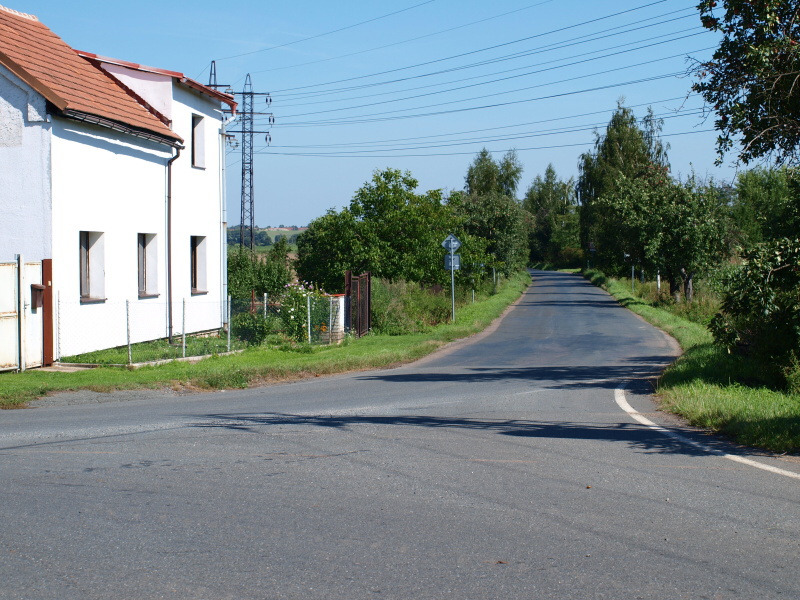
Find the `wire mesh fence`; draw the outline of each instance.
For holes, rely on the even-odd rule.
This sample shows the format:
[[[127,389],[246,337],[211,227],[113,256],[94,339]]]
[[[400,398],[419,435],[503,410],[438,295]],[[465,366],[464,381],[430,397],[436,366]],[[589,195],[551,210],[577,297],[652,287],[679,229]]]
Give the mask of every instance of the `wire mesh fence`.
[[[228,299],[227,303],[196,298],[184,299],[172,304],[156,299],[142,299],[134,301],[86,303],[58,301],[56,313],[56,349],[60,362],[111,365],[127,365],[226,353],[269,342],[284,343],[333,344],[344,338],[344,297],[310,293],[298,294],[295,289],[273,300],[266,296],[251,300]]]

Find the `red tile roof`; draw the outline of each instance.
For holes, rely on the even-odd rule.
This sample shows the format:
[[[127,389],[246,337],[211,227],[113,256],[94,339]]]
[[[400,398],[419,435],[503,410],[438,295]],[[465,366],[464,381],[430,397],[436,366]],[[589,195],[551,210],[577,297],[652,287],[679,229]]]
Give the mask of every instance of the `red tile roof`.
[[[235,112],[237,104],[233,96],[219,91],[211,87],[202,84],[190,78],[186,77],[183,73],[139,64],[119,59],[111,58],[79,50],[74,50],[78,55],[91,61],[102,63],[118,65],[138,71],[163,75],[174,78],[183,84],[201,93],[226,104]]]
[[[124,128],[147,132],[170,141],[182,141],[180,137],[140,104],[109,76],[76,54],[74,50],[35,17],[0,6],[0,63],[42,95],[66,115],[82,118],[88,115],[99,117],[98,122],[108,125],[120,124]]]

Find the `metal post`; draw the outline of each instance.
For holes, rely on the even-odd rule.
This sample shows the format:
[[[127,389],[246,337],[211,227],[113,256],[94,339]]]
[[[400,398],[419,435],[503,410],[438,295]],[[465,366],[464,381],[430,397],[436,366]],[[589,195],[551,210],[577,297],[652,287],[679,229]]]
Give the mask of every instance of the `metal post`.
[[[267,293],[264,293],[263,296],[264,309],[263,311],[265,321],[268,315],[268,297]]]
[[[60,290],[56,290],[56,302],[57,306],[56,319],[56,342],[57,346],[56,355],[58,361],[60,361],[61,355],[61,345],[62,341],[61,334],[61,317],[62,307],[60,299]]]
[[[17,279],[16,283],[17,287],[17,302],[18,328],[17,332],[18,338],[18,367],[20,372],[26,371],[26,351],[27,343],[26,322],[25,285],[25,262],[22,254],[17,254]]]
[[[228,324],[227,335],[227,351],[230,352],[231,350],[231,331],[232,327],[231,318],[231,295],[228,295],[227,302],[227,320]]]
[[[660,270],[658,270],[657,273],[657,291],[660,295],[661,289],[661,283]]]
[[[632,296],[635,292],[634,288],[635,278],[635,266],[633,265],[632,264],[631,271],[632,275],[631,276]]]
[[[186,356],[186,300],[184,297],[182,305],[182,357],[185,358]]]
[[[329,296],[329,322],[328,329],[329,345],[332,344],[333,334],[333,304],[334,298]]]
[[[310,295],[307,295],[307,335],[308,343],[311,343],[311,299]]]
[[[475,291],[473,288],[472,293],[472,302],[474,305],[475,301]]]
[[[451,318],[452,322],[455,322],[455,299],[454,276],[454,249],[452,243],[450,246],[450,260],[451,282],[451,301],[452,307]]]
[[[132,356],[130,319],[130,301],[126,299],[126,319],[127,341],[128,361],[128,365],[132,364]]]

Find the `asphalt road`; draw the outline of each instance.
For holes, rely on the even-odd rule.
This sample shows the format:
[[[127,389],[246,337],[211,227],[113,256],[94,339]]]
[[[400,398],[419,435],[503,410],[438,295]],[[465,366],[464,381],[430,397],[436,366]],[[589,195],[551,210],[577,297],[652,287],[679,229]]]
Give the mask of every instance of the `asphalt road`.
[[[492,332],[406,367],[323,378],[242,391],[186,396],[140,393],[67,395],[34,409],[0,412],[0,598],[60,599],[153,598],[186,599],[540,599],[791,599],[800,598],[800,478],[800,463],[786,458],[748,456],[773,472],[729,459],[747,453],[688,429],[656,411],[649,395],[653,378],[676,355],[675,343],[618,305],[609,296],[573,275],[535,272],[535,283]],[[679,440],[633,419],[617,402],[623,397],[642,416],[684,436]]]

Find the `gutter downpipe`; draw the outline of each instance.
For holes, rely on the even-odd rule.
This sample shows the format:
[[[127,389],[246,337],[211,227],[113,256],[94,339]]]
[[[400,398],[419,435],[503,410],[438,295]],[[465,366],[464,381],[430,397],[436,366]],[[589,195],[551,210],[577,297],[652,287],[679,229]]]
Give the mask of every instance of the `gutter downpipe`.
[[[176,153],[172,158],[167,161],[167,279],[168,301],[168,337],[170,345],[173,341],[173,310],[172,261],[172,165],[180,156],[183,146],[175,145]]]

